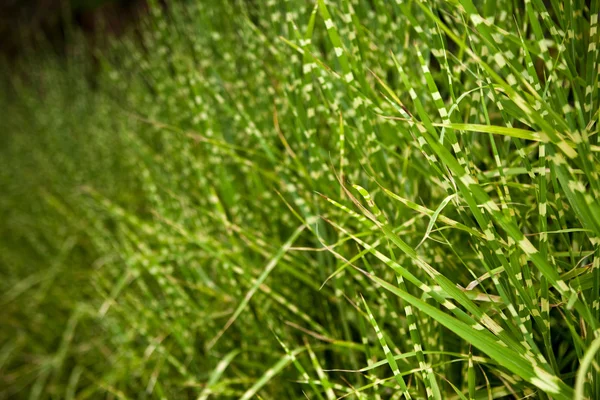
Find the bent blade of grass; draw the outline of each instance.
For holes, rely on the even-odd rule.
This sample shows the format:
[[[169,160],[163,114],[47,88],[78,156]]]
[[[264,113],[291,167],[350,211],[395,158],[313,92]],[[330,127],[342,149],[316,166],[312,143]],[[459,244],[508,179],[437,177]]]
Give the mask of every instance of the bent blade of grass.
[[[453,332],[485,353],[501,365],[547,393],[551,394],[555,399],[568,400],[573,397],[573,390],[557,377],[526,361],[521,355],[511,348],[498,345],[496,341],[491,340],[481,332],[433,307],[422,300],[402,291],[380,278],[365,271],[361,271],[369,278],[387,290],[411,304]]]
[[[385,188],[382,190],[392,198],[400,202],[408,207],[413,210],[418,212],[431,218],[435,213],[435,211],[420,205],[400,196]],[[457,221],[440,214],[436,219],[440,221],[451,227],[464,231],[470,234],[475,237],[482,238],[486,237],[482,233]]]
[[[418,244],[417,243],[416,249],[420,247],[428,238],[440,214],[446,206],[450,201],[457,197],[457,194],[452,194],[445,198],[434,212],[430,219],[424,236]]]
[[[445,292],[462,306],[476,317],[477,321],[472,326],[483,325],[496,335],[508,346],[515,346],[512,348],[522,349],[522,346],[503,329],[497,322],[492,319],[481,309],[462,291],[447,277],[435,269],[427,262],[410,246],[393,232],[387,224],[382,224],[379,222],[380,229],[388,239],[410,258],[413,264],[427,274],[429,278],[437,283]],[[438,294],[434,292],[425,284],[419,287],[425,292],[433,297],[437,300],[445,307],[454,312],[458,311],[456,305],[446,300],[444,301]],[[368,202],[374,203],[369,195]]]

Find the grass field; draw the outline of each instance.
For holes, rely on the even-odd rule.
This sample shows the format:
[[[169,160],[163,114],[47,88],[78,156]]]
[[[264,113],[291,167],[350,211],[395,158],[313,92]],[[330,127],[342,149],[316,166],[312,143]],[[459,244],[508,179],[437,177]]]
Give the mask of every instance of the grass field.
[[[0,399],[426,399],[600,399],[600,269],[599,0],[474,1],[292,0],[172,1],[167,10],[154,3],[139,29],[90,54],[75,30],[67,56],[55,57],[38,47],[17,64],[3,64],[0,103]]]

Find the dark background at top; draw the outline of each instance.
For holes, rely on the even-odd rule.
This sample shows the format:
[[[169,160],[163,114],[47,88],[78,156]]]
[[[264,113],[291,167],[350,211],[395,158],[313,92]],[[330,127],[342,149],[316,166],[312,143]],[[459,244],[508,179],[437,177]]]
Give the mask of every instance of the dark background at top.
[[[91,37],[99,35],[118,35],[128,26],[134,23],[136,19],[146,9],[144,0],[0,0],[0,54],[10,59],[17,57],[28,48],[33,48],[41,42],[45,47],[49,44],[58,52],[63,51],[66,44],[66,33],[70,27],[74,27],[86,33]]]

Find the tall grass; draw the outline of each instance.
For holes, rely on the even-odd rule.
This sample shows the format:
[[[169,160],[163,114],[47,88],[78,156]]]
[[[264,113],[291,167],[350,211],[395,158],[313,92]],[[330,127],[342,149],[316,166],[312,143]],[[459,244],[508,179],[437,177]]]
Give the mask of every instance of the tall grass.
[[[95,66],[77,46],[67,61],[39,55],[19,73],[7,74],[2,93],[0,195],[0,252],[2,327],[0,334],[0,397],[40,399],[178,399],[182,398],[301,399],[490,399],[494,398],[591,399],[600,397],[600,214],[598,1],[450,1],[446,2],[342,0],[332,1],[201,1],[171,4],[168,9],[152,3],[140,33],[122,38],[96,56]]]

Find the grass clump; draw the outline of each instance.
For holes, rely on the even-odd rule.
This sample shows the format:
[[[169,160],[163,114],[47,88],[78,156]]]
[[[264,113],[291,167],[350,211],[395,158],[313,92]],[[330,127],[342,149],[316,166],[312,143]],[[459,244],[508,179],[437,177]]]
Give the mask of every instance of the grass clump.
[[[493,398],[590,399],[599,397],[600,177],[598,122],[598,1],[530,1],[522,5],[509,1],[392,2],[357,0],[286,1],[189,2],[164,8],[153,3],[140,33],[118,40],[91,65],[77,52],[65,62],[42,56],[27,72],[27,80],[5,79],[0,212],[0,269],[2,273],[1,398],[134,398],[489,399]]]

